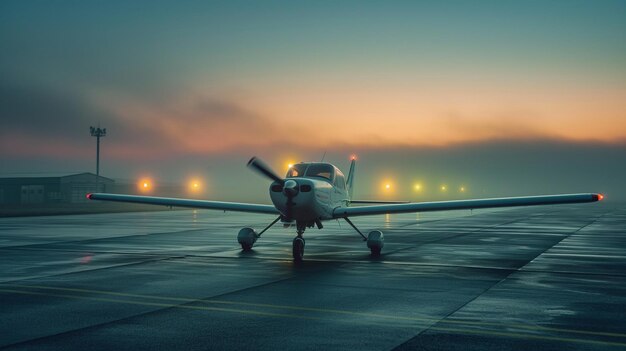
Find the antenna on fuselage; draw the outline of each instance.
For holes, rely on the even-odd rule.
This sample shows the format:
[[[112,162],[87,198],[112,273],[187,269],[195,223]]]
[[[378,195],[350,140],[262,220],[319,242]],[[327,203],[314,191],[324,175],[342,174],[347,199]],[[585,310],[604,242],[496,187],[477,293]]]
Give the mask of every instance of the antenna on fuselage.
[[[326,155],[327,151],[324,151],[323,155],[320,161],[321,162],[323,162]]]

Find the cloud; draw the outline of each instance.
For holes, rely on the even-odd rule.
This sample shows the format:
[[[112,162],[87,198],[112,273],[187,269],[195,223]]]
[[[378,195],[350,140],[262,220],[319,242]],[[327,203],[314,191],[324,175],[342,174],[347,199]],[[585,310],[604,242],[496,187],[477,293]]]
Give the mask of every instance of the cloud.
[[[45,156],[75,158],[86,158],[89,150],[85,147],[91,144],[89,133],[89,126],[96,126],[100,121],[104,125],[118,126],[116,118],[107,111],[91,104],[84,95],[65,91],[4,82],[0,87],[0,136],[1,141],[0,155],[15,157],[20,156]]]
[[[442,117],[442,127],[452,136],[460,136],[465,142],[480,141],[507,140],[525,140],[559,138],[541,127],[541,122],[542,116],[532,111],[527,111],[510,110],[506,111],[491,112],[473,116],[455,112],[451,112]]]
[[[3,83],[0,87],[0,127],[5,134],[7,131],[27,133],[34,136],[41,136],[55,134],[59,137],[71,136],[75,128],[86,129],[82,124],[110,118],[105,112],[86,103],[82,97],[69,95],[63,92],[22,86],[10,86]]]
[[[296,141],[295,137],[301,130],[297,127],[291,126],[287,128],[260,113],[224,98],[201,95],[191,95],[174,97],[158,102],[133,101],[114,104],[115,114],[131,128],[152,134],[159,138],[162,146],[166,146],[170,151],[189,153],[212,153],[227,150],[237,150],[268,146],[278,143],[291,143]]]
[[[0,92],[0,135],[2,139],[0,155],[11,156],[23,156],[86,157],[90,155],[93,141],[88,133],[89,126],[99,124],[109,132],[104,140],[107,154],[115,158],[134,159],[169,157],[182,154],[202,154],[236,150],[247,150],[279,144],[295,143],[302,132],[297,126],[284,127],[258,112],[225,98],[190,93],[167,97],[160,100],[129,98],[112,98],[103,94],[70,92],[40,87],[12,84],[1,84]]]
[[[393,129],[374,129],[365,122],[360,122],[347,129],[339,127],[331,120],[319,121],[312,117],[302,118],[279,118],[257,107],[223,95],[183,90],[156,98],[134,96],[96,91],[73,91],[3,82],[0,86],[0,130],[1,143],[0,156],[46,156],[85,159],[93,155],[93,140],[88,133],[88,127],[99,123],[109,131],[104,141],[106,155],[115,159],[137,160],[173,158],[183,155],[203,155],[231,152],[274,154],[289,151],[342,149],[349,153],[356,151],[400,147],[451,147],[455,145],[482,143],[491,141],[565,140],[544,127],[544,115],[526,110],[500,110],[464,112],[447,112],[435,118],[418,122],[425,127],[412,129],[406,126],[416,121],[405,121],[398,130],[397,123]],[[413,137],[394,137],[394,132]]]

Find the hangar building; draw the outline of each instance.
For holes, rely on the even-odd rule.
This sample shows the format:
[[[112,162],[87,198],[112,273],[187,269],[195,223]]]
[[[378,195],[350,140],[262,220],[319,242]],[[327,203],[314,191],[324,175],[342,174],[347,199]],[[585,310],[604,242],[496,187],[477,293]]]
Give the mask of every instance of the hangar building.
[[[16,174],[9,177],[0,177],[0,205],[44,204],[47,203],[78,203],[87,202],[86,194],[90,192],[96,192],[96,182],[97,184],[98,192],[103,192],[112,191],[114,186],[114,180],[100,176],[99,179],[95,174],[86,172],[87,173],[69,174],[48,174],[44,175],[38,174]]]

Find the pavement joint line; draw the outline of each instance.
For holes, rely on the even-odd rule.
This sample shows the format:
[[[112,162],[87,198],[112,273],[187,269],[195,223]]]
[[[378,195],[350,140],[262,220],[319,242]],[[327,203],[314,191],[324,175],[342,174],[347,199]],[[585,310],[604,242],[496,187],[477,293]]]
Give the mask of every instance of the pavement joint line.
[[[531,260],[529,261],[523,266],[518,269],[522,269],[527,266],[531,264],[538,258],[544,254],[546,254],[562,242],[583,229],[592,225],[602,218],[602,217],[606,215],[606,213],[604,213],[594,218],[586,224],[573,231],[550,247],[539,254]]]
[[[173,232],[163,232],[139,234],[134,234],[122,236],[76,240],[46,243],[42,243],[1,247],[0,250],[10,250],[55,251],[78,252],[83,252],[86,250],[46,248],[39,249],[37,246],[48,245],[53,245],[68,244],[122,238],[151,236],[150,235],[178,234],[188,232],[193,232],[205,230],[205,228],[191,229]],[[502,225],[513,223],[520,220],[547,215],[559,211],[557,210],[537,214],[532,214],[524,218],[484,227],[477,228],[468,232],[462,233],[448,237],[442,238],[437,238],[433,240],[419,243],[420,244],[426,243],[427,244],[439,241],[453,238],[495,228]],[[450,218],[444,218],[428,220],[417,223],[411,223],[400,226],[400,228],[421,223],[426,223],[439,222],[445,220],[463,219],[472,215],[466,215]],[[148,255],[161,256],[161,253],[137,252],[120,252],[98,251],[91,251],[89,252],[102,253]],[[281,244],[281,242],[271,242],[263,245],[265,247],[273,246]],[[402,248],[395,251],[391,251],[390,254],[404,250],[416,247],[412,246],[407,248]],[[508,209],[501,211],[495,211],[498,212],[511,211],[516,209]],[[478,215],[488,214],[492,212],[484,212]],[[213,251],[216,253],[221,251]]]
[[[372,313],[357,312],[353,311],[299,306],[256,303],[223,300],[186,298],[161,296],[142,294],[124,293],[112,291],[74,288],[69,288],[34,285],[10,284],[0,284],[0,286],[7,286],[17,288],[26,288],[70,292],[89,293],[136,298],[144,298],[160,300],[178,301],[188,303],[206,303],[270,308],[333,313],[379,318],[404,320],[408,321],[437,322],[456,324],[467,326],[504,326],[523,329],[551,331],[578,334],[582,334],[626,338],[626,334],[569,329],[547,327],[514,323],[504,324],[500,323],[459,320],[445,320],[436,318],[422,317],[410,317]],[[83,298],[84,296],[71,295],[77,298]],[[24,293],[29,293],[30,291],[23,290]]]
[[[90,269],[74,271],[55,274],[46,275],[30,277],[26,277],[21,279],[17,279],[5,281],[0,281],[0,284],[4,284],[8,283],[38,279],[56,277],[69,275],[76,274],[105,270],[115,268],[125,267],[144,264],[154,262],[160,261],[164,261],[172,258],[171,256],[169,257],[154,258],[142,260],[137,262],[133,262],[125,263]]]
[[[403,345],[414,339],[418,338],[432,328],[437,326],[438,323],[441,323],[471,303],[476,300],[489,291],[509,278],[514,272],[520,272],[522,268],[526,266],[538,257],[578,231],[594,223],[604,215],[601,214],[562,238],[551,246],[541,252],[522,266],[517,268],[501,279],[485,289],[481,292],[444,316],[438,321],[433,323],[428,327],[411,338],[397,345],[394,349]],[[536,218],[545,214],[535,215]],[[510,222],[511,223],[519,221],[518,219]],[[531,215],[526,218],[535,217]],[[556,212],[557,211],[553,211],[549,213]]]
[[[536,217],[539,217],[557,212],[556,209],[552,211],[538,214],[525,215],[520,218],[499,223],[485,226],[478,228],[465,232],[432,240],[423,242],[413,242],[410,244],[417,244],[412,246],[398,249],[394,251],[386,252],[385,255],[392,254],[416,248],[425,244],[430,244],[450,239],[452,239],[481,232],[482,231],[493,229],[501,226],[506,225]]]
[[[55,294],[26,291],[7,289],[0,289],[1,292],[5,292],[39,296],[49,296],[67,298],[92,300],[106,302],[130,304],[168,308],[177,308],[193,310],[248,314],[279,318],[288,318],[324,321],[329,318],[305,316],[289,314],[274,313],[258,311],[190,305],[186,304],[171,304],[117,299],[94,297],[89,297],[65,294]],[[608,341],[560,337],[495,331],[491,330],[484,330],[453,328],[436,327],[436,329],[430,328],[426,326],[425,332],[431,329],[441,331],[448,331],[460,333],[488,335],[519,338],[524,339],[530,338],[534,339],[578,343],[597,344],[597,345],[626,347],[626,343]],[[67,332],[33,339],[2,346],[4,348],[30,343],[34,341],[41,340],[60,335],[73,332],[73,330]]]
[[[172,263],[184,263],[176,260],[189,258],[213,259],[253,259],[292,263],[292,259],[288,258],[265,256],[236,256],[217,255],[213,253],[203,254],[185,254],[169,255],[153,253],[133,253],[109,251],[95,251],[91,250],[90,253],[145,256],[152,258],[143,261],[98,268],[90,270],[85,270],[69,272],[53,275],[31,277],[20,279],[4,281],[0,281],[0,284],[5,283],[65,275],[82,273],[111,268],[116,268],[147,263],[171,260]],[[330,262],[350,264],[370,264],[377,263],[393,265],[458,268],[484,270],[511,271],[520,270],[520,272],[533,273],[544,273],[574,275],[599,276],[620,277],[626,277],[626,274],[612,273],[578,272],[550,270],[526,269],[525,266],[518,268],[513,268],[489,266],[461,265],[455,265],[439,263],[412,262],[383,260],[367,261],[340,259],[308,258],[303,262]],[[87,250],[55,249],[17,248],[15,250],[34,251],[84,252]],[[561,255],[559,254],[549,254],[552,255]],[[0,247],[0,251],[4,250]]]
[[[5,248],[13,248],[17,249],[22,248],[27,248],[33,246],[55,245],[60,244],[73,244],[77,243],[98,241],[105,240],[110,240],[137,237],[144,237],[154,235],[159,235],[176,234],[180,235],[180,233],[200,231],[204,229],[189,229],[185,230],[168,232],[160,232],[139,234],[135,234],[115,236],[108,237],[94,238],[84,239],[80,240],[58,241],[20,245],[10,246]]]
[[[552,336],[546,336],[530,334],[522,334],[506,332],[465,329],[449,328],[438,327],[434,326],[426,330],[431,330],[452,332],[468,334],[475,334],[492,336],[507,337],[530,339],[547,340],[565,342],[595,344],[605,346],[626,347],[626,343],[613,342],[609,341],[595,340],[584,339],[568,338]]]
[[[156,310],[143,312],[133,315],[117,319],[118,320],[104,322],[78,328],[54,334],[39,337],[26,341],[16,343],[18,344],[22,344],[30,342],[59,336],[74,333],[83,330],[92,329],[121,322],[127,320],[166,311],[169,309],[173,309],[178,307],[185,308],[184,306],[201,300],[203,299],[197,299],[199,300],[183,304],[175,305],[163,305],[162,308]],[[266,286],[288,280],[293,278],[293,276],[287,276],[267,282],[230,291],[215,295],[210,298],[214,298]],[[44,296],[53,296],[54,294],[37,293],[33,292],[14,291],[15,293],[19,293]],[[69,295],[64,297],[79,299],[81,297],[74,295]],[[140,302],[127,302],[129,303],[140,304]],[[323,269],[321,268],[313,271],[313,272]],[[3,349],[7,346],[0,347],[0,348]],[[53,275],[49,277],[54,277],[57,275]],[[116,302],[119,300],[112,299]],[[9,345],[14,347],[15,344]]]

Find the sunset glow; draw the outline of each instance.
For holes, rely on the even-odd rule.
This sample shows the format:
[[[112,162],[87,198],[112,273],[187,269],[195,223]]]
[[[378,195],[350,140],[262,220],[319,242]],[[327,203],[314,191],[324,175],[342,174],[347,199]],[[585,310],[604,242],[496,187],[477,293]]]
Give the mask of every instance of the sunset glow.
[[[333,162],[347,175],[351,160],[357,160],[356,184],[363,197],[400,197],[404,192],[419,199],[484,195],[494,191],[522,192],[521,185],[494,187],[526,171],[522,161],[537,167],[558,167],[558,162],[577,172],[579,182],[595,179],[605,171],[597,162],[619,169],[626,146],[626,55],[626,5],[622,2],[495,2],[491,1],[425,2],[287,2],[277,7],[264,2],[227,2],[153,3],[141,0],[134,5],[114,4],[108,7],[88,2],[66,3],[10,1],[1,6],[0,52],[9,53],[0,63],[0,167],[4,173],[37,172],[43,167],[52,171],[95,171],[95,143],[87,128],[97,124],[108,130],[101,142],[101,175],[133,180],[147,170],[160,183],[157,190],[152,182],[137,182],[138,191],[157,194],[171,184],[206,192],[208,185],[187,186],[189,173],[229,186],[210,186],[211,194],[228,199],[234,188],[242,200],[266,183],[249,181],[245,163],[254,155],[261,157],[281,176],[300,161]],[[585,188],[574,180],[564,182],[555,174],[548,188],[535,187],[547,180],[536,174],[537,181],[524,184],[542,194],[562,185],[566,191]],[[265,189],[253,195],[267,197]]]

